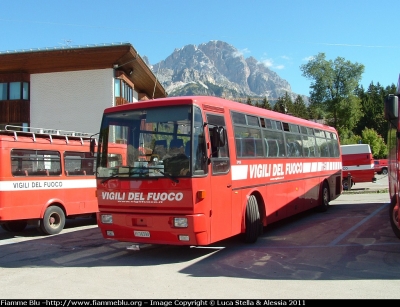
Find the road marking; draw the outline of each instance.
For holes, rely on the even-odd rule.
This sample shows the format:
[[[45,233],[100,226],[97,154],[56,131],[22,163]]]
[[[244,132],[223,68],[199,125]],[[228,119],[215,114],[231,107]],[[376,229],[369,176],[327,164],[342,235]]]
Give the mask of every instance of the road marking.
[[[329,243],[328,246],[334,246],[343,239],[350,233],[359,227],[373,217],[383,209],[387,207],[390,204],[386,203],[380,207],[368,216],[366,217],[365,218],[343,233],[334,240]]]

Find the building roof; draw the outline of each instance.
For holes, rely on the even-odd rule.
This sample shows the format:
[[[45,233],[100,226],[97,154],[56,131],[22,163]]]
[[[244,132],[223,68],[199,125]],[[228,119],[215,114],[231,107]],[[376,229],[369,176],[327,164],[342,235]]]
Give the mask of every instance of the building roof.
[[[26,73],[30,74],[84,70],[112,68],[124,71],[134,84],[135,90],[141,93],[145,93],[149,98],[159,98],[166,97],[167,93],[156,77],[138,53],[130,43],[115,44],[86,46],[67,46],[56,48],[31,49],[29,50],[0,52],[0,74],[9,73]]]

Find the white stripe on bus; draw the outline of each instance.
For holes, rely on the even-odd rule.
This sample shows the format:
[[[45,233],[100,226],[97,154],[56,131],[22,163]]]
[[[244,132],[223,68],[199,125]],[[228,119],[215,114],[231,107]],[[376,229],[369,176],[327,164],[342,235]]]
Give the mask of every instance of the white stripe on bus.
[[[273,164],[269,163],[262,163],[247,165],[232,165],[232,180],[245,180],[249,178],[254,178],[277,177],[281,178],[282,175],[289,175],[301,173],[314,173],[324,171],[337,171],[342,169],[342,162],[338,161],[334,162],[329,161],[323,162],[292,162],[288,162],[276,163]],[[286,165],[294,165],[291,167],[286,168]],[[249,174],[249,165],[250,167],[250,174]]]
[[[232,180],[240,180],[247,179],[248,173],[248,165],[233,165],[232,168]]]
[[[0,181],[0,191],[14,191],[37,190],[42,190],[65,189],[90,188],[96,188],[96,179],[74,179],[72,180],[27,180],[21,181],[23,180],[17,181]]]

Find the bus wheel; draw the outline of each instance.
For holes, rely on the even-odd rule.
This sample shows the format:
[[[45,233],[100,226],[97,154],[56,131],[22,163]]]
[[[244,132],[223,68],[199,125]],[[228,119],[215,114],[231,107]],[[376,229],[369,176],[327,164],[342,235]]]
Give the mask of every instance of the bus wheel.
[[[392,229],[396,236],[400,239],[400,234],[399,215],[399,206],[395,201],[391,201],[390,207],[389,210],[389,216]]]
[[[246,208],[245,227],[246,227],[245,232],[245,242],[248,243],[253,243],[257,241],[258,236],[260,233],[260,226],[261,224],[260,219],[260,215],[256,198],[253,194],[249,198]]]
[[[23,231],[26,227],[27,226],[27,222],[25,221],[11,221],[9,222],[4,223],[6,224],[2,224],[2,228],[7,231],[12,232],[19,232]]]
[[[43,232],[50,235],[57,234],[64,228],[65,222],[65,215],[63,211],[60,207],[56,206],[51,206],[46,209],[44,216],[44,218],[42,219],[40,227]]]
[[[329,188],[327,183],[325,182],[323,182],[322,187],[320,193],[319,201],[319,205],[316,209],[320,212],[324,212],[328,210],[330,198],[329,193]]]

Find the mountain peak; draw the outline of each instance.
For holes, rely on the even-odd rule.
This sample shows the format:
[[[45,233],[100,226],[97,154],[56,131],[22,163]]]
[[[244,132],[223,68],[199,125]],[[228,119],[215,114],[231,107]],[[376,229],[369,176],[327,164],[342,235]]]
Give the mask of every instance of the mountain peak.
[[[169,96],[202,95],[207,95],[218,96],[232,99],[252,97],[258,97],[262,98],[266,97],[270,100],[275,100],[279,97],[283,96],[286,92],[293,97],[297,96],[291,90],[290,84],[276,73],[272,71],[262,63],[257,61],[254,57],[245,58],[241,52],[231,45],[225,42],[217,40],[213,40],[199,45],[187,45],[181,48],[174,49],[176,50],[164,60],[151,66],[154,72],[169,94]]]

